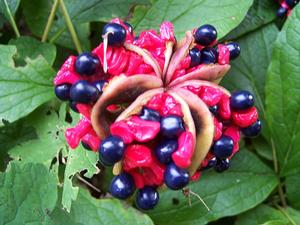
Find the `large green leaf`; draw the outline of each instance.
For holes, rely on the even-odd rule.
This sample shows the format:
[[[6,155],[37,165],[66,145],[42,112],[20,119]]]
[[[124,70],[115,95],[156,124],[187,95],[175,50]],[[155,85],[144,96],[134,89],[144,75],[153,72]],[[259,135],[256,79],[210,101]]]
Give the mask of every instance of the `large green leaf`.
[[[68,158],[65,171],[62,198],[62,203],[64,207],[68,212],[71,210],[72,200],[76,200],[78,193],[79,188],[77,187],[73,187],[72,182],[72,180],[75,174],[84,170],[87,170],[86,177],[90,177],[97,172],[97,169],[96,164],[98,159],[98,155],[94,152],[90,151],[87,151],[81,146],[74,150],[70,150],[68,156]]]
[[[297,5],[294,9],[292,14],[288,19],[278,37],[273,49],[272,60],[268,72],[268,77],[266,85],[266,106],[267,118],[273,139],[280,167],[281,175],[286,175],[299,172],[300,168],[299,160],[300,154],[300,81],[299,77],[300,71],[300,16],[300,5]]]
[[[222,85],[223,85],[231,91],[244,89],[248,90],[254,94],[257,106],[260,112],[260,117],[264,118],[265,111],[264,102],[265,97],[264,90],[268,66],[271,60],[272,49],[278,33],[278,30],[274,24],[270,24],[248,35],[236,40],[240,44],[241,48],[241,53],[239,57],[235,60],[231,62],[232,67],[229,73],[225,77],[222,81]]]
[[[86,225],[104,224],[123,225],[152,225],[153,223],[149,217],[145,214],[143,214],[118,200],[114,199],[96,199],[92,197],[86,190],[80,189],[78,193],[78,198],[73,202],[70,214],[64,211],[57,206],[50,216],[55,224]]]
[[[15,67],[13,57],[17,54],[17,50],[15,46],[10,46],[0,45],[0,103],[1,107],[0,112],[0,120],[4,119],[12,122],[27,115],[40,105],[54,98],[52,80],[55,72],[44,58],[40,56],[33,60],[29,59],[29,58],[25,60],[27,64],[23,67]],[[28,51],[32,51],[29,48]]]
[[[237,214],[253,207],[261,202],[268,197],[277,184],[277,179],[273,172],[251,153],[243,149],[233,158],[231,167],[226,173],[218,174],[213,171],[204,172],[199,182],[194,183],[189,186],[193,192],[198,193],[212,210],[208,212],[197,198],[192,197],[192,207],[190,208],[187,200],[180,192],[170,191],[162,192],[159,205],[150,215],[156,224],[175,224],[173,225],[205,224],[210,221],[223,217]]]
[[[300,194],[299,190],[300,186],[300,181],[299,174],[292,174],[294,175],[287,176],[286,179],[285,183],[286,187],[286,196],[290,205],[295,208],[299,210],[300,210]]]
[[[43,43],[31,37],[21,36],[23,37],[21,37],[17,39],[12,39],[9,41],[9,45],[15,45],[17,49],[18,50],[16,56],[15,54],[15,59],[17,63],[24,64],[24,62],[27,57],[33,59],[37,58],[41,54],[47,61],[51,66],[54,62],[56,55],[56,50],[55,45],[54,45],[47,43]]]
[[[266,205],[261,205],[244,213],[238,216],[238,218],[235,224],[236,225],[246,225],[261,224],[270,223],[270,221],[277,222],[278,224],[285,225],[288,223],[288,219],[278,210]]]
[[[289,218],[290,224],[295,225],[296,225],[300,224],[300,211],[294,209],[290,207],[289,207],[285,209],[282,209],[282,212]]]
[[[47,107],[41,107],[25,119],[24,126],[33,128],[36,134],[36,138],[25,142],[18,140],[18,145],[13,148],[9,150],[9,154],[12,159],[17,160],[22,164],[25,164],[30,162],[41,163],[47,166],[49,169],[54,158],[58,158],[58,153],[66,148],[66,143],[64,137],[64,129],[68,125],[64,120],[64,114],[63,112],[64,108],[63,106],[59,116],[55,111],[50,109]]]
[[[57,199],[57,192],[56,179],[46,168],[46,167],[40,164],[27,164],[22,167],[14,163],[11,163],[6,172],[0,174],[0,224],[10,225],[23,224],[42,224],[55,207]]]
[[[126,18],[129,12],[129,9],[137,4],[143,4],[148,2],[148,0],[123,0],[119,1],[115,0],[91,0],[87,1],[77,0],[64,0],[65,4],[80,40],[81,44],[85,50],[89,50],[90,46],[89,39],[89,22],[96,21],[107,21],[115,17]],[[25,18],[32,32],[38,36],[42,36],[52,5],[52,1],[46,0],[33,0],[29,1],[25,1],[23,5]],[[70,48],[75,48],[65,23],[64,18],[58,8],[57,18],[54,22],[49,35],[49,39],[63,46]],[[101,39],[99,36],[99,43]]]
[[[21,164],[25,164],[30,162],[41,163],[47,166],[47,168],[52,167],[53,160],[56,158],[56,163],[60,152],[62,153],[63,157],[67,157],[64,182],[62,204],[69,211],[71,207],[72,200],[76,199],[78,191],[78,187],[73,187],[72,182],[73,176],[77,173],[85,170],[87,171],[86,176],[90,177],[98,171],[96,165],[98,157],[98,154],[84,150],[81,146],[75,150],[67,150],[64,134],[66,128],[74,125],[79,120],[79,116],[75,115],[75,113],[71,114],[72,118],[73,124],[69,124],[65,120],[66,113],[65,108],[67,108],[63,104],[58,115],[54,110],[52,110],[47,107],[40,108],[28,117],[25,122],[26,127],[31,127],[35,128],[36,138],[25,142],[18,141],[18,145],[9,150],[9,154],[12,159],[16,160]]]
[[[239,26],[237,27],[231,32],[226,37],[227,40],[234,39],[260,28],[261,27],[275,20],[276,18],[276,13],[275,13],[279,6],[272,1],[268,0],[254,0],[253,4],[249,10],[245,18]]]
[[[17,121],[17,122],[10,124],[5,124],[5,126],[1,127],[0,130],[0,169],[1,171],[5,170],[6,165],[9,161],[10,159],[7,153],[9,149],[13,148],[14,147],[23,142],[36,138],[36,134],[34,128],[29,126],[25,126],[24,121]]]
[[[254,0],[245,0],[241,1],[237,0],[188,0],[184,1],[180,0],[159,0],[157,1],[153,1],[153,5],[146,11],[144,7],[138,7],[136,8],[132,22],[137,32],[150,28],[154,29],[158,29],[160,24],[161,23],[166,20],[171,21],[174,25],[177,38],[180,38],[184,36],[186,30],[192,29],[200,25],[207,24],[211,24],[215,26],[218,32],[218,37],[221,38],[238,25],[242,21],[253,1]]]

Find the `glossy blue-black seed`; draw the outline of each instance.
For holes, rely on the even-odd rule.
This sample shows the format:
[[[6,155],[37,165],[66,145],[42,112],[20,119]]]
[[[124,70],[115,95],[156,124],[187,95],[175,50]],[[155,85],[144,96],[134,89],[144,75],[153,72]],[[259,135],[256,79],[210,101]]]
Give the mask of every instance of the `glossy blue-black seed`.
[[[206,167],[207,169],[210,168],[214,168],[216,166],[217,162],[217,158],[215,157],[213,158],[212,159],[208,161],[208,163]]]
[[[98,89],[93,85],[87,81],[83,80],[81,80],[72,85],[70,92],[70,94],[71,100],[76,102],[86,104],[95,102],[98,98],[100,94]]]
[[[93,53],[86,52],[81,54],[76,58],[75,67],[76,72],[83,76],[90,76],[94,74],[100,66],[100,64],[99,60],[97,56],[92,54]]]
[[[233,152],[234,142],[232,138],[228,136],[224,135],[220,137],[221,138],[214,142],[213,147],[212,145],[211,153],[218,158],[222,159],[225,158],[229,157],[232,153]]]
[[[189,173],[185,170],[178,167],[173,163],[170,163],[166,168],[164,174],[164,180],[167,187],[173,190],[177,190],[181,189],[186,186],[189,182]]]
[[[161,163],[166,164],[170,163],[172,160],[172,153],[177,150],[178,146],[178,142],[177,139],[164,139],[157,145],[154,152],[155,152],[156,157]]]
[[[178,137],[184,130],[184,124],[182,119],[180,116],[172,115],[168,115],[170,116],[163,117],[161,120],[161,134],[165,137],[171,138],[176,137]]]
[[[218,105],[213,105],[215,106],[210,106],[209,109],[212,114],[217,115],[218,111]]]
[[[217,31],[214,26],[207,24],[199,27],[195,32],[194,36],[196,43],[197,43],[203,46],[208,46],[214,43],[217,38]]]
[[[126,31],[122,25],[115,23],[109,23],[105,25],[102,32],[102,35],[108,34],[108,45],[113,46],[118,46],[122,45],[125,41],[126,37]]]
[[[216,50],[216,49],[210,47],[206,47],[201,50],[201,63],[207,64],[216,63],[218,58],[218,54]]]
[[[233,109],[238,110],[242,110],[247,109],[253,106],[254,104],[254,97],[249,91],[243,90],[241,91],[237,91],[233,93],[232,94],[230,98],[230,107]]]
[[[230,163],[229,159],[217,159],[217,163],[214,168],[215,170],[216,171],[220,173],[225,171],[226,170],[230,167]]]
[[[127,22],[124,22],[124,23],[128,28],[129,32],[132,34],[133,33],[133,29],[132,25]]]
[[[57,97],[58,98],[63,101],[67,101],[70,100],[70,89],[72,85],[70,84],[63,84],[55,86],[55,94]]]
[[[109,189],[112,196],[119,199],[123,199],[123,200],[129,197],[133,194],[135,190],[135,186],[134,181],[130,174],[124,172],[114,177],[111,182],[110,187]]]
[[[74,112],[79,113],[79,112],[76,106],[77,103],[74,101],[70,101],[69,104],[69,106]]]
[[[151,121],[155,121],[160,122],[161,118],[161,117],[158,111],[145,107],[143,107],[141,112],[139,116],[141,119]]]
[[[87,150],[91,151],[93,149],[85,142],[81,141],[81,145]]]
[[[191,67],[193,67],[199,65],[201,62],[201,52],[198,48],[194,47],[196,48],[192,48],[189,52],[189,55],[191,59],[190,66]]]
[[[243,128],[241,128],[242,133],[246,136],[249,137],[254,137],[258,136],[261,131],[261,129],[262,125],[260,120],[257,120],[255,123],[247,127]]]
[[[226,45],[229,50],[230,54],[230,60],[234,60],[235,59],[240,55],[241,49],[239,44],[235,42],[229,42],[231,43],[227,43]]]
[[[294,8],[299,1],[300,0],[285,0],[285,2],[291,9]]]
[[[121,137],[112,135],[106,137],[101,143],[99,150],[99,157],[101,162],[105,165],[110,166],[121,160],[124,154],[125,149],[125,145]]]
[[[105,86],[105,84],[109,83],[105,80],[98,80],[100,81],[93,82],[93,84],[98,90],[101,95],[103,91],[103,87]]]
[[[145,186],[145,187],[137,191],[136,196],[136,206],[140,209],[144,210],[148,210],[152,209],[158,204],[159,200],[159,194],[154,187],[149,186]]]
[[[289,10],[283,7],[280,7],[277,11],[276,16],[280,18],[282,18],[286,17],[288,11]]]

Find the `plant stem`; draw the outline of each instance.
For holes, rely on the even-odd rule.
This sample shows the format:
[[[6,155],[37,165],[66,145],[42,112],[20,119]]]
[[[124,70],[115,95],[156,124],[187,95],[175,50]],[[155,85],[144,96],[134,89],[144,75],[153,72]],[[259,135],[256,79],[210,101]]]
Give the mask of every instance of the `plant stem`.
[[[274,169],[276,174],[278,175],[279,170],[277,157],[276,152],[275,145],[272,137],[271,139],[272,151],[273,159]],[[281,182],[280,181],[280,177],[278,176],[279,183],[278,188],[278,192],[281,203],[284,208],[286,208],[287,207],[287,203],[285,198],[284,193]]]
[[[55,0],[54,4],[53,5],[49,16],[47,22],[45,29],[43,33],[42,40],[40,41],[45,42],[47,40],[50,29],[53,23],[56,12],[59,4],[59,0]]]
[[[87,181],[78,174],[76,174],[76,178],[91,188],[96,191],[96,192],[101,193],[101,190],[96,187]]]
[[[9,7],[7,3],[7,0],[4,0],[4,1],[6,8],[7,13],[9,17],[10,22],[17,37],[20,37],[20,33],[17,26],[13,16]]]
[[[82,49],[78,38],[73,25],[70,17],[63,0],[59,0],[59,1],[61,8],[65,21],[70,33],[75,46],[78,53],[81,53],[82,51]]]

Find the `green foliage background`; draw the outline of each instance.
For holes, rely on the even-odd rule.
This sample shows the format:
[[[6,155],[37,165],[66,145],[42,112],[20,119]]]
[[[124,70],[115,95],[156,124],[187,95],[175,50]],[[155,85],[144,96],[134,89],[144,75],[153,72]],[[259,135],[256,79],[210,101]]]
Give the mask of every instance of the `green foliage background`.
[[[287,20],[281,20],[274,17],[279,4],[271,0],[118,0],[0,0],[0,198],[0,224],[10,225],[33,224],[161,224],[183,225],[194,224],[223,224],[247,225],[260,224],[271,225],[300,224],[300,55],[300,4],[296,6]],[[52,81],[57,71],[68,55],[91,50],[101,41],[101,29],[105,23],[116,16],[129,21],[134,27],[136,32],[150,28],[157,29],[161,21],[168,20],[174,23],[177,38],[183,37],[185,30],[207,23],[213,24],[217,28],[220,40],[233,40],[240,43],[242,50],[241,56],[237,60],[232,62],[232,69],[221,84],[230,90],[245,89],[254,93],[264,126],[263,134],[258,138],[241,142],[241,152],[233,158],[231,170],[221,174],[210,171],[204,172],[200,181],[193,183],[188,187],[201,196],[212,210],[208,212],[199,200],[192,198],[192,208],[180,191],[162,191],[160,203],[157,208],[147,213],[136,210],[130,201],[125,203],[109,197],[105,192],[111,176],[110,172],[101,168],[97,162],[97,154],[85,151],[81,146],[75,152],[68,148],[64,139],[64,129],[75,124],[79,117],[71,112],[66,104],[62,104],[54,98]],[[50,27],[46,29],[51,11],[54,19]],[[90,188],[86,183],[91,183],[98,188]],[[70,32],[70,26],[74,28],[74,33]]]

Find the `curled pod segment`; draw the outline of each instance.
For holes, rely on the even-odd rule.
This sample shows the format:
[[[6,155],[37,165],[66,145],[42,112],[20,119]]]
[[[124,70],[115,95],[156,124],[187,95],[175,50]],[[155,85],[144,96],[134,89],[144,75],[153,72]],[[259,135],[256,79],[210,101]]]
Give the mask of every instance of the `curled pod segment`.
[[[136,99],[139,95],[143,93],[147,90],[154,89],[162,87],[162,81],[158,78],[154,76],[148,75],[141,75],[135,75],[128,77],[124,75],[121,75],[113,78],[106,87],[101,96],[97,101],[93,107],[91,115],[91,119],[92,125],[99,138],[104,139],[109,133],[109,125],[113,122],[115,118],[112,119],[110,115],[107,110],[107,107],[112,104],[121,104],[131,102]]]

